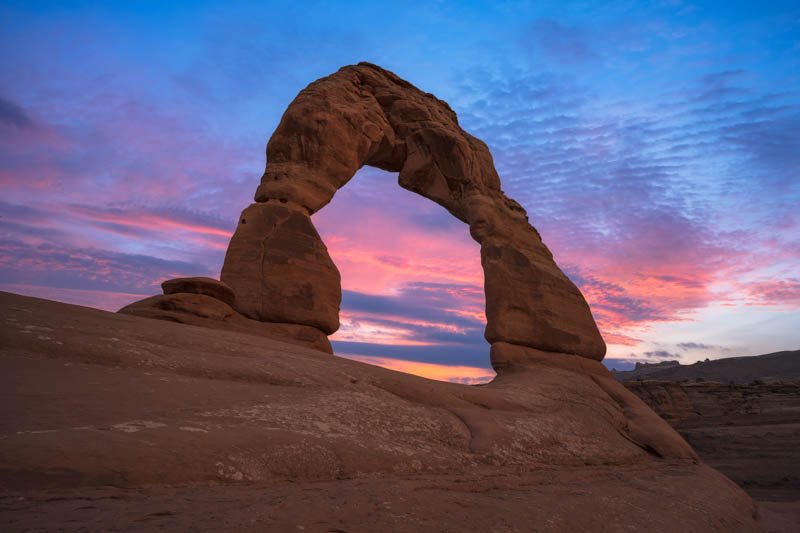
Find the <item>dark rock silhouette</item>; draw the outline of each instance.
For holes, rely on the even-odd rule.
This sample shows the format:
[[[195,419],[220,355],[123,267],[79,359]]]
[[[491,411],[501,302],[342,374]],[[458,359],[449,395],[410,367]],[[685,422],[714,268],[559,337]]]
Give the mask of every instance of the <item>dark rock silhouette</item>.
[[[713,381],[725,384],[747,384],[757,380],[766,383],[789,381],[800,381],[800,350],[777,352],[755,356],[729,357],[712,360],[698,361],[692,364],[682,365],[674,361],[658,363],[637,363],[634,370],[621,371],[613,370],[612,375],[619,381],[643,380],[672,381],[678,382],[687,381]]]

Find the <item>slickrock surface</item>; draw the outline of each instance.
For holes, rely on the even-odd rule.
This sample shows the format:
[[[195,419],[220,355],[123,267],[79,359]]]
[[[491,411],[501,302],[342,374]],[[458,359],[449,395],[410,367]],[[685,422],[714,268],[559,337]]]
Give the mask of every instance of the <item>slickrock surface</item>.
[[[726,384],[702,382],[680,383],[657,381],[631,381],[624,384],[678,430],[694,448],[704,461],[721,471],[758,499],[792,502],[800,515],[800,383],[778,383]]]
[[[430,199],[470,226],[471,236],[481,244],[481,261],[485,274],[487,341],[510,343],[555,353],[573,354],[601,361],[606,349],[588,306],[579,290],[561,271],[535,229],[529,224],[524,208],[504,194],[487,145],[460,128],[455,112],[444,102],[375,65],[360,62],[314,82],[300,92],[287,109],[267,145],[267,165],[254,199],[258,202],[244,210],[228,250],[220,278],[236,291],[235,310],[259,320],[305,324],[330,334],[338,328],[338,312],[341,296],[338,273],[309,217],[330,202],[337,190],[344,186],[364,164],[399,173],[399,185]]]
[[[684,440],[593,360],[565,354],[532,353],[522,365],[481,387],[437,382],[372,366],[253,335],[111,313],[0,292],[3,313],[0,328],[0,527],[5,531],[44,529],[188,530],[359,531],[758,531],[765,515],[744,492],[724,476],[700,462]]]

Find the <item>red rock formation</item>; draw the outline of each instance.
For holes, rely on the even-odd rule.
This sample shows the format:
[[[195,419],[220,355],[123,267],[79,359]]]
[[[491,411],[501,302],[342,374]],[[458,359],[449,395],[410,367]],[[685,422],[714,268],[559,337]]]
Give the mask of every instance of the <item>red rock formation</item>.
[[[180,293],[187,293],[210,296],[230,306],[234,305],[235,295],[232,288],[220,281],[206,277],[193,277],[189,278],[176,278],[162,282],[162,289],[165,295]]]
[[[249,318],[262,321],[300,324],[317,328],[327,334],[335,332],[339,326],[339,307],[341,299],[340,276],[310,218],[306,213],[274,203],[255,203],[242,212],[237,229],[230,243],[220,278],[232,286],[237,294],[235,308]]]
[[[625,383],[625,386],[645,402],[653,410],[668,422],[674,425],[695,415],[691,401],[680,384],[673,382],[651,381],[631,381]]]
[[[337,271],[307,217],[326,205],[362,166],[368,165],[399,173],[399,185],[438,203],[459,219],[469,224],[472,237],[481,244],[481,256],[485,274],[487,339],[490,343],[505,342],[556,353],[574,354],[599,361],[605,356],[605,346],[581,292],[559,269],[537,232],[528,222],[524,208],[504,195],[487,146],[460,128],[456,115],[445,102],[373,64],[348,66],[307,86],[289,106],[267,145],[267,166],[255,196],[256,204],[245,209],[227,254],[221,277],[237,294],[235,308],[244,314],[262,320],[306,324],[331,334],[338,326],[337,312],[340,300]],[[278,209],[297,227],[272,230],[270,219]],[[253,219],[258,229],[241,221]]]
[[[288,323],[263,322],[250,319],[231,308],[227,303],[204,294],[180,293],[172,293],[163,295],[157,295],[131,304],[122,308],[118,312],[124,314],[197,326],[214,329],[225,330],[260,336],[306,347],[332,354],[332,347],[326,335],[317,328],[300,324]]]
[[[773,501],[793,501],[796,515],[800,518],[800,454],[797,449],[800,438],[800,382],[777,382],[767,383],[756,381],[746,384],[721,383],[704,381],[680,383],[668,381],[625,381],[624,386],[636,395],[677,430],[697,452],[703,461],[716,468],[737,483],[755,498]],[[764,368],[773,376],[769,363],[770,356],[733,358],[716,367],[731,377],[752,372],[754,367]],[[784,361],[782,366],[791,372],[797,368]],[[799,523],[795,518],[793,531]]]

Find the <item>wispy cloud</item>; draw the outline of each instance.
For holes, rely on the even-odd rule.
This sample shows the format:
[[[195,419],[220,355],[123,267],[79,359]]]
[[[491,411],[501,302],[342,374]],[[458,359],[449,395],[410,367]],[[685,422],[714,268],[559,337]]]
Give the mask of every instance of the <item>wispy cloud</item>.
[[[4,283],[60,288],[134,293],[139,294],[160,292],[160,283],[166,279],[194,275],[213,275],[208,266],[172,260],[166,260],[142,254],[128,254],[99,249],[43,244],[33,246],[20,241],[0,239],[0,271]]]
[[[800,184],[795,173],[800,151],[798,92],[766,93],[752,86],[753,74],[742,69],[709,72],[677,89],[651,95],[652,102],[607,96],[579,82],[577,76],[495,71],[472,71],[461,86],[458,111],[466,127],[488,142],[507,190],[524,205],[559,262],[588,298],[604,336],[613,343],[636,345],[644,327],[655,322],[687,320],[695,312],[722,300],[796,306],[793,277],[720,288],[720,281],[757,277],[759,273],[785,276],[797,261],[781,252],[792,248],[796,216],[794,205],[800,198]]]
[[[702,343],[690,342],[685,342],[683,343],[678,343],[677,347],[684,350],[707,350],[714,349],[714,346]]]
[[[290,99],[311,80],[362,59],[380,63],[451,103],[466,130],[489,143],[506,192],[524,205],[560,265],[585,293],[614,358],[653,360],[660,351],[684,358],[723,354],[727,343],[690,332],[668,339],[652,337],[661,326],[762,309],[791,317],[800,312],[798,292],[800,111],[797,10],[780,4],[744,6],[723,16],[709,5],[564,3],[556,12],[542,4],[454,5],[428,2],[386,14],[384,5],[363,3],[351,11],[320,5],[312,11],[296,6],[233,6],[165,7],[157,16],[134,7],[62,11],[2,5],[0,15],[16,23],[0,36],[5,75],[0,85],[1,274],[7,286],[50,289],[56,297],[106,306],[117,294],[154,293],[160,280],[175,275],[216,275],[238,214],[251,200],[264,164],[264,145]],[[479,249],[464,225],[434,203],[399,189],[394,175],[364,168],[314,220],[342,274],[344,296],[339,348],[366,357],[479,367],[488,365],[488,347],[482,339],[483,301]],[[763,344],[770,332],[753,326],[747,346]],[[800,342],[786,334],[783,343]]]

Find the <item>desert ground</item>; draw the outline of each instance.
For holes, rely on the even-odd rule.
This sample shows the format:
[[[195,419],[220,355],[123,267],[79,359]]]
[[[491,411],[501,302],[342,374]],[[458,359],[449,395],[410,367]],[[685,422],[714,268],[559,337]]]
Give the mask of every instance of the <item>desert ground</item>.
[[[114,313],[3,293],[0,452],[2,527],[5,531],[185,530],[364,531],[612,531],[649,529],[655,531],[790,531],[797,525],[796,507],[758,502],[718,471],[706,465],[672,429],[641,402],[602,371],[544,358],[531,362],[529,368],[479,387],[434,381],[332,356],[320,351],[257,336]]]

